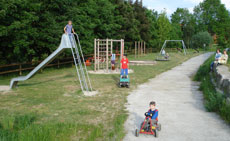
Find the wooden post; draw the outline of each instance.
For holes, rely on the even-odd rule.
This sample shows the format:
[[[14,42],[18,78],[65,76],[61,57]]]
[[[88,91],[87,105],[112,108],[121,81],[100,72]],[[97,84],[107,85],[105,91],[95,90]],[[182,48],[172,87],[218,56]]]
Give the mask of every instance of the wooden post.
[[[125,44],[123,39],[122,38],[123,44],[123,52],[125,52],[125,48],[124,50],[125,47]]]
[[[143,41],[141,41],[141,57],[143,54]]]
[[[20,77],[22,75],[22,71],[21,68],[22,70],[22,65],[20,63],[19,68],[19,73]]]
[[[136,57],[137,51],[136,53],[137,49],[137,42],[135,40],[135,59]]]
[[[96,44],[96,42],[97,44],[96,39],[94,39],[94,71],[96,71],[96,65],[97,59],[96,59],[97,57],[96,54],[97,56],[96,51],[97,51]]]
[[[97,58],[98,56],[97,60],[98,66],[98,72],[100,68],[100,49],[99,51],[100,44],[100,40],[98,38],[97,42],[97,46],[98,52],[97,51],[98,55]]]
[[[138,41],[138,57],[140,57],[140,41]]]
[[[111,39],[110,43],[111,41],[111,56],[113,53],[113,40]]]
[[[146,53],[146,45],[144,41],[144,56]]]
[[[60,68],[59,63],[60,65],[59,58],[58,60],[58,68]]]
[[[108,53],[109,53],[108,46],[108,39],[106,39],[106,70],[108,74],[108,62],[109,64],[108,58],[109,60]]]
[[[111,38],[110,42],[111,52],[111,58],[110,58],[112,61],[113,48],[113,40]],[[111,66],[111,72],[112,70],[112,64]],[[116,58],[116,53],[115,56]]]
[[[123,53],[122,50],[123,52],[122,47],[122,40],[121,38],[120,45],[120,60],[121,60],[123,56]]]
[[[139,41],[137,41],[137,59],[139,56]]]

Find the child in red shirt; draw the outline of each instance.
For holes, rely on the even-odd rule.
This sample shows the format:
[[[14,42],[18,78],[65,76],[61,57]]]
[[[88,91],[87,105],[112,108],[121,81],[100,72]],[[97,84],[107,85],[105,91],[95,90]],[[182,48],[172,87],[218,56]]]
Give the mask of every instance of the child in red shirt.
[[[125,71],[125,75],[127,76],[128,79],[128,73],[129,63],[128,59],[126,55],[123,55],[123,57],[121,61],[121,78],[124,74]]]

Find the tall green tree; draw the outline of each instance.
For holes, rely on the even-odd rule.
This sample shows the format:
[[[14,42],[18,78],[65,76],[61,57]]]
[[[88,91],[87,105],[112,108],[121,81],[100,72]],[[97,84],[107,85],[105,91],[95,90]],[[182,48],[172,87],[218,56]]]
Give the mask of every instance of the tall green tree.
[[[158,46],[157,35],[158,35],[157,32],[157,26],[158,12],[153,10],[147,10],[146,13],[146,15],[150,23],[150,30],[148,30],[148,33],[150,37],[149,41],[147,42],[147,46],[151,47],[155,47]]]
[[[212,35],[217,35],[218,40],[218,44],[219,44],[222,46],[226,46],[229,42],[229,29],[230,17],[228,12],[223,3],[222,5],[220,0],[205,0],[197,6],[194,10],[194,15],[198,24],[198,31],[207,31]]]
[[[150,24],[146,15],[146,11],[147,9],[145,7],[144,8],[141,0],[140,2],[137,0],[136,1],[134,4],[135,13],[135,17],[138,21],[139,22],[138,27],[139,32],[140,34],[141,40],[148,41],[150,38],[150,34],[149,36],[148,32],[150,29]]]
[[[192,37],[195,33],[195,29],[194,25],[196,24],[193,16],[189,11],[188,9],[184,8],[177,8],[177,10],[172,14],[171,19],[172,24],[174,28],[176,28],[172,34],[173,34],[177,33],[177,37],[183,39],[185,42],[188,48],[190,46],[190,42]],[[179,27],[177,26],[180,26],[181,33],[179,30]]]
[[[163,12],[159,14],[159,16],[157,20],[157,36],[158,44],[157,48],[160,48],[165,40],[166,40],[170,39],[170,34],[171,28],[172,30],[171,24],[167,16],[166,11],[163,11]]]
[[[12,60],[23,61],[28,59],[26,58],[31,58],[31,56],[35,54],[34,48],[32,45],[34,44],[35,37],[38,33],[39,32],[35,27],[34,29],[34,25],[39,19],[39,15],[38,17],[37,13],[40,9],[40,4],[35,2],[35,3],[29,0],[2,0],[0,3],[1,10],[0,11],[0,19],[1,23],[0,26],[0,43],[1,41],[0,48],[0,62],[5,63],[11,62]]]

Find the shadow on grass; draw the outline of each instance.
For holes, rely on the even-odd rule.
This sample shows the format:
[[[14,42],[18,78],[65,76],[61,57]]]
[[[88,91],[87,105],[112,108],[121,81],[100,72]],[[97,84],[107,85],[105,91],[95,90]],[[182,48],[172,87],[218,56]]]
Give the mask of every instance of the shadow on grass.
[[[118,88],[119,86],[119,77],[114,75],[113,74],[112,78],[115,83]]]
[[[36,85],[41,84],[47,83],[53,81],[51,80],[47,80],[45,81],[35,82],[31,83],[21,84],[16,85],[19,87],[24,87]]]
[[[55,78],[51,78],[47,80],[34,82],[22,84],[19,83],[17,86],[20,87],[18,86],[23,87],[32,86],[46,83],[54,81],[61,80],[67,78],[69,78],[74,77],[72,78],[76,77],[72,74],[66,74],[68,75],[58,77],[54,79]],[[78,79],[74,80],[74,83],[77,84],[78,83],[77,80]]]

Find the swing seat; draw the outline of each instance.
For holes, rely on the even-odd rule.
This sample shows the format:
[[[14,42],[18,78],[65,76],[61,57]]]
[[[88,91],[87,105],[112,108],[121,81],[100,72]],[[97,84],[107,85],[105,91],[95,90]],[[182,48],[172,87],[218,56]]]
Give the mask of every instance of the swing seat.
[[[159,56],[154,60],[159,61],[170,61],[170,57],[169,56],[167,57],[163,57],[165,56],[159,57]]]
[[[170,61],[170,59],[157,59],[159,58],[155,59],[157,61]]]

